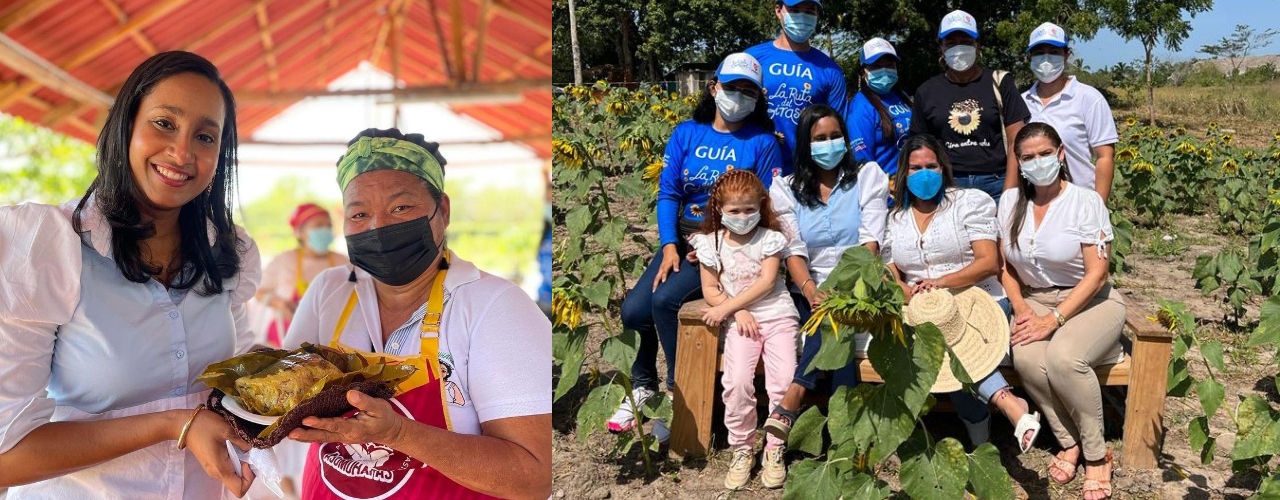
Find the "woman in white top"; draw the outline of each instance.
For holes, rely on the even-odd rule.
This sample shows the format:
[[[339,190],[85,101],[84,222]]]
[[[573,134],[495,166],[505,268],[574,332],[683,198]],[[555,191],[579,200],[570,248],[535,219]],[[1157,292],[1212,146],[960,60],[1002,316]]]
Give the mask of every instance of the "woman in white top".
[[[876,162],[856,163],[850,150],[848,130],[842,116],[828,106],[819,104],[810,107],[801,113],[797,135],[795,174],[777,179],[770,187],[771,201],[790,243],[783,254],[788,272],[802,297],[795,297],[802,325],[821,300],[818,289],[847,249],[864,245],[877,254],[883,237],[888,193],[888,178]],[[797,416],[805,391],[814,389],[819,372],[807,370],[821,346],[821,333],[806,337],[794,380],[764,426],[767,431],[785,440]],[[832,373],[833,387],[850,386],[857,384],[857,363],[851,363]]]
[[[403,134],[398,130],[367,129],[353,139],[338,166],[338,184],[343,193],[344,229],[350,260],[358,269],[335,268],[319,273],[302,300],[286,338],[286,348],[295,348],[304,342],[366,352],[369,356],[415,362],[423,368],[391,399],[377,399],[353,390],[346,397],[359,412],[336,418],[306,418],[288,437],[312,443],[303,473],[302,500],[369,498],[475,499],[493,498],[547,499],[551,493],[551,324],[532,299],[515,284],[482,271],[447,249],[446,236],[451,210],[449,197],[444,192],[444,161],[435,143],[427,143],[421,134]]]
[[[1031,122],[1015,137],[1015,149],[1023,178],[1019,186],[1006,192],[999,207],[1002,248],[1006,263],[1002,280],[1013,310],[1014,320],[1011,337],[1014,363],[1032,398],[1044,413],[1063,450],[1053,460],[1048,471],[1053,480],[1063,485],[1074,478],[1081,454],[1086,462],[1085,499],[1096,500],[1110,496],[1111,454],[1103,438],[1103,411],[1099,384],[1093,367],[1116,362],[1122,350],[1118,343],[1126,316],[1123,296],[1109,284],[1107,260],[1113,233],[1106,207],[1098,193],[1072,184],[1061,139],[1051,125]]]
[[[233,219],[230,203],[236,176],[236,116],[232,94],[210,62],[190,52],[165,52],[147,59],[128,77],[108,115],[97,144],[98,175],[83,198],[59,207],[29,204],[0,208],[0,434],[0,487],[10,487],[9,500],[37,498],[220,499],[226,491],[242,496],[254,478],[247,465],[236,471],[227,452],[227,441],[248,449],[219,415],[201,408],[210,391],[196,379],[208,365],[247,351],[253,342],[245,304],[253,295],[261,275],[258,249]]]
[[[1038,81],[1022,95],[1031,114],[1031,120],[1047,123],[1055,129],[1063,140],[1073,183],[1097,191],[1105,203],[1111,191],[1114,174],[1114,157],[1118,134],[1109,104],[1098,90],[1065,73],[1066,64],[1071,55],[1065,30],[1055,24],[1046,22],[1035,29],[1030,36],[1028,51],[1031,69]]]
[[[978,286],[996,299],[1007,316],[1010,306],[998,278],[1000,269],[997,239],[996,204],[981,190],[955,188],[950,163],[940,142],[929,134],[920,134],[909,137],[901,149],[895,180],[894,200],[902,200],[887,217],[887,233],[882,254],[905,294],[906,303],[916,293],[932,290]],[[1012,394],[1010,386],[997,369],[988,374],[972,373],[976,398],[966,391],[954,392],[951,396],[975,446],[988,440],[989,414],[985,404],[992,403],[1015,425],[1015,438],[1025,453],[1039,432],[1039,414],[1029,414],[1028,402]]]

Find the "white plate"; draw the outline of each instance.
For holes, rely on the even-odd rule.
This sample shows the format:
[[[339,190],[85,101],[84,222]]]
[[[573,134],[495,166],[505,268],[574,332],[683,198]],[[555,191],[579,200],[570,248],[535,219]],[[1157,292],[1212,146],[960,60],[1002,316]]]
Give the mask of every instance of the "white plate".
[[[221,401],[223,407],[235,415],[250,422],[262,425],[270,425],[280,418],[279,416],[265,416],[252,413],[242,407],[236,399],[228,395],[224,395]]]

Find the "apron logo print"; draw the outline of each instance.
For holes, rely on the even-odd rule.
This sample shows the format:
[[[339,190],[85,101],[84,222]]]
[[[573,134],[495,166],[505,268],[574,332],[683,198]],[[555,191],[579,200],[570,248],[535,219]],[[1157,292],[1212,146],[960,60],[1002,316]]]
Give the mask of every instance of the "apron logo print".
[[[366,444],[343,445],[343,450],[347,453],[333,452],[324,455],[324,462],[337,471],[349,477],[359,477],[389,484],[395,480],[395,471],[391,470],[380,469],[392,455],[394,450],[377,444],[370,443]]]

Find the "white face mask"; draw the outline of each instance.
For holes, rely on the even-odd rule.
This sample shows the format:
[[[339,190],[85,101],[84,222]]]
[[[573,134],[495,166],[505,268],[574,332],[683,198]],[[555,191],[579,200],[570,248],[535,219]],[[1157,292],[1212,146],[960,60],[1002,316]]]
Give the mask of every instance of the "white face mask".
[[[955,71],[962,72],[971,68],[976,61],[977,52],[976,47],[969,45],[957,45],[946,50],[944,54],[946,65]]]
[[[741,92],[724,89],[723,87],[719,87],[714,99],[717,108],[724,119],[730,122],[736,122],[741,121],[747,117],[754,110],[757,100],[750,96],[746,95]]]
[[[1062,166],[1061,162],[1056,154],[1052,155],[1035,158],[1031,160],[1020,162],[1020,169],[1022,176],[1036,186],[1047,186],[1058,180],[1060,170]]]
[[[1065,57],[1053,54],[1039,54],[1031,57],[1031,62],[1030,67],[1041,83],[1049,83],[1054,81],[1063,73],[1065,66]]]
[[[754,229],[758,223],[761,217],[760,211],[750,215],[742,216],[738,216],[722,214],[721,221],[723,226],[733,233],[740,235],[745,235]]]

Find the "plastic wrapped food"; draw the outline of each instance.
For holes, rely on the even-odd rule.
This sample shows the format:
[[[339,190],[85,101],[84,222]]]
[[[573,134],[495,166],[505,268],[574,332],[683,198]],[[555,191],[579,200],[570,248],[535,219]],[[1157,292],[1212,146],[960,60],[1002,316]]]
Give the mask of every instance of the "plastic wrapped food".
[[[335,380],[343,376],[342,372],[332,363],[317,354],[309,352],[296,352],[279,360],[262,371],[255,374],[239,378],[235,382],[241,404],[246,409],[256,414],[268,416],[278,416],[283,415],[303,400],[313,395],[312,387],[327,380]]]
[[[389,398],[395,395],[399,384],[410,379],[420,368],[413,364],[316,345],[306,343],[294,350],[261,350],[240,355],[208,366],[198,379],[212,389],[208,403],[209,408],[223,416],[235,429],[237,435],[259,448],[273,447],[308,416],[327,418],[339,416],[353,409],[345,397],[348,390],[357,390],[378,398]],[[245,410],[259,415],[280,417],[274,423],[264,426],[240,419],[223,407],[220,400],[224,395],[234,398]]]

